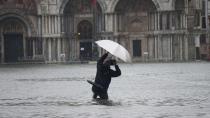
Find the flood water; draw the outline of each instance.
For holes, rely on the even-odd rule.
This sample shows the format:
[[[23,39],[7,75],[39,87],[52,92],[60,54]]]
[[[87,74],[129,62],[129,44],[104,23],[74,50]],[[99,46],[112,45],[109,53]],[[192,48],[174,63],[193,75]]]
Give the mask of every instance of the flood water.
[[[108,104],[102,104],[96,101],[92,100],[92,96],[91,85],[86,82],[86,80],[90,80],[94,78],[96,71],[96,64],[83,64],[63,65],[65,64],[55,65],[0,65],[0,118],[210,118],[210,63],[201,62],[199,63],[160,63],[138,64],[119,64],[122,72],[122,76],[112,79],[109,90],[109,100]]]

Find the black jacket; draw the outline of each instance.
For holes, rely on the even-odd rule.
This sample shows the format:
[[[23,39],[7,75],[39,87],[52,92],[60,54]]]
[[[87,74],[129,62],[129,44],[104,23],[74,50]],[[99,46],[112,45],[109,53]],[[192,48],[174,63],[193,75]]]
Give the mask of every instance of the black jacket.
[[[121,70],[120,70],[118,65],[115,65],[115,71],[109,68],[111,67],[104,64],[103,63],[105,59],[108,55],[108,53],[105,54],[98,60],[97,65],[97,71],[95,79],[95,83],[100,85],[105,89],[101,90],[102,89],[95,86],[93,86],[93,91],[95,92],[104,93],[102,92],[107,92],[112,77],[117,77],[121,75]]]

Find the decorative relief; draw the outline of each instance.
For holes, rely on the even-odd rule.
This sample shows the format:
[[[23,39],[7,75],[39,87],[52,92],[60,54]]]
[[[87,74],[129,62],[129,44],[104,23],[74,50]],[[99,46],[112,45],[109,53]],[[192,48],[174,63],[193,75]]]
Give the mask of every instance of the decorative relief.
[[[57,0],[41,0],[41,4],[47,4],[56,5],[57,4]]]
[[[41,4],[48,4],[48,0],[41,0]]]
[[[3,9],[23,9],[28,12],[29,11],[37,12],[36,11],[36,2],[35,4],[34,0],[0,0],[0,8]]]
[[[53,5],[57,4],[57,0],[49,0],[49,4],[55,4]]]
[[[42,14],[47,14],[48,12],[48,5],[41,5],[41,10]]]

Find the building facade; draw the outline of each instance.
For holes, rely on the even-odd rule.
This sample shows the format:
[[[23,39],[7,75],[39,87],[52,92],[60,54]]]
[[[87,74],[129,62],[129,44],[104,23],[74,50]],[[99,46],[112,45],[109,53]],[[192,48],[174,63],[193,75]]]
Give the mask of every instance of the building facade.
[[[0,63],[26,62],[35,61],[41,61],[47,63],[92,60],[96,60],[104,51],[96,46],[95,41],[98,40],[106,39],[115,41],[121,44],[130,52],[133,61],[189,61],[197,59],[206,59],[209,55],[209,39],[207,33],[205,2],[207,0],[0,0]]]

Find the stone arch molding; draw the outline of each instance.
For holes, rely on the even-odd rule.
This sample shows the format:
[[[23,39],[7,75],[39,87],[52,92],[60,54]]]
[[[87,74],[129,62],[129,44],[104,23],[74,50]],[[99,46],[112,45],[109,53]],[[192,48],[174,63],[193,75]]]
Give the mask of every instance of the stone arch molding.
[[[60,3],[59,9],[60,7],[59,12],[61,14],[63,14],[65,8],[67,3],[72,0],[63,0],[62,3]],[[105,12],[107,8],[106,4],[104,0],[97,0],[97,1],[100,6],[102,10],[102,12]]]
[[[115,8],[117,4],[120,0],[114,0],[109,4],[111,5],[107,10],[107,12],[113,13],[115,10]],[[160,6],[158,0],[152,0],[154,4],[155,5],[157,10],[160,10]]]
[[[1,22],[9,18],[15,18],[22,22],[22,24],[23,24],[25,29],[26,29],[27,32],[26,32],[28,36],[36,35],[35,34],[35,32],[32,22],[30,22],[30,20],[26,18],[25,17],[15,13],[8,13],[6,14],[0,15],[1,17],[0,18],[0,22]]]

